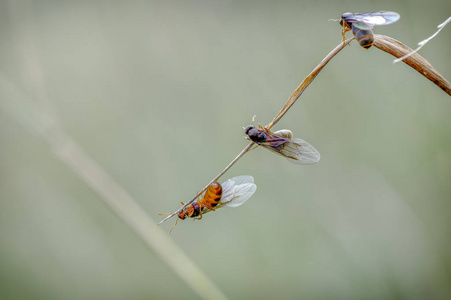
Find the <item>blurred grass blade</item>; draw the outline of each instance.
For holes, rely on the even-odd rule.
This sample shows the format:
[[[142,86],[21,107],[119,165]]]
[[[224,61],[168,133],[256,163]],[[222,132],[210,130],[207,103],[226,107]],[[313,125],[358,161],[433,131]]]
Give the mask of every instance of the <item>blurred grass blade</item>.
[[[156,226],[154,221],[145,213],[128,193],[93,159],[73,140],[62,130],[57,126],[55,121],[39,106],[32,101],[10,81],[0,74],[0,90],[1,96],[0,107],[8,113],[28,131],[34,135],[46,141],[53,153],[99,195],[102,199],[146,244],[148,248],[153,250],[203,299],[227,299],[224,295],[215,285],[165,232]]]

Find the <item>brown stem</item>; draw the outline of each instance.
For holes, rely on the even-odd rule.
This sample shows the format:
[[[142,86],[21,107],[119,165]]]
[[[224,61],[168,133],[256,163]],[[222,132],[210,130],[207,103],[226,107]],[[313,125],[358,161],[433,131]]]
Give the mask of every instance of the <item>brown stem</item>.
[[[293,93],[287,101],[285,105],[279,112],[269,125],[267,125],[266,128],[269,129],[278,122],[291,107],[297,100],[303,92],[308,86],[316,77],[319,73],[332,58],[355,38],[351,38],[341,43],[328,54],[318,65],[303,81]]]
[[[351,38],[341,43],[328,54],[318,65],[303,81],[300,85],[292,94],[288,100],[285,105],[279,112],[270,124],[267,125],[266,128],[270,128],[278,122],[294,103],[295,103],[302,93],[329,61],[340,51],[355,38]],[[159,225],[165,221],[176,215],[188,206],[206,190],[211,183],[215,182],[234,164],[251,148],[254,143],[250,142],[231,163],[206,186],[199,192],[188,202],[176,211],[172,213],[157,224]]]
[[[425,59],[417,53],[416,52],[402,61],[416,70],[421,74],[434,83],[439,87],[445,92],[451,96],[451,84]],[[392,55],[398,58],[413,52],[413,50],[402,43],[390,37],[382,35],[374,35],[375,39],[374,44],[375,47]]]

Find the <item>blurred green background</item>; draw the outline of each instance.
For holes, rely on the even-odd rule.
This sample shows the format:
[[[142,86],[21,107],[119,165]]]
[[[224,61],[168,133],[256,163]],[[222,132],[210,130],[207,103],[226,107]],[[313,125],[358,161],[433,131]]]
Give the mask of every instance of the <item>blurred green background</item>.
[[[102,202],[101,198],[51,152],[46,143],[7,108],[13,103],[26,116],[30,109],[18,96],[51,109],[65,131],[121,185],[125,188],[156,223],[162,218],[156,214],[173,211],[199,191],[247,145],[242,129],[256,113],[256,122],[269,123],[304,77],[341,41],[340,26],[329,21],[347,11],[396,10],[402,17],[395,25],[375,27],[375,33],[386,34],[414,48],[418,42],[435,33],[436,27],[451,15],[450,1],[39,1],[10,1],[0,1],[0,144],[0,299],[141,299],[176,298],[195,299],[199,297],[154,251],[150,249]],[[253,175],[258,186],[256,194],[241,208],[225,208],[207,215],[201,221],[181,220],[170,236],[226,295],[233,299],[451,299],[451,98],[404,63],[392,65],[393,57],[373,47],[368,52],[354,42],[331,61],[274,129],[290,128],[296,136],[311,142],[323,155],[318,165],[297,166],[261,148],[245,155],[220,181],[242,174]],[[419,52],[450,81],[451,26],[447,27]],[[158,228],[166,232],[173,225],[174,218]]]

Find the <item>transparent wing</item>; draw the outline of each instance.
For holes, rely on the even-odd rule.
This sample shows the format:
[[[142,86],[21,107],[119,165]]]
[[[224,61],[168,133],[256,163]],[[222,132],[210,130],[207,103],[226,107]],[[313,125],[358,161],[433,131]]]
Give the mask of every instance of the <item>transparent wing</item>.
[[[232,178],[226,181],[223,185],[223,194],[220,202],[218,205],[219,207],[223,206],[236,207],[241,205],[247,201],[256,191],[256,185],[252,182],[254,182],[254,178],[249,175],[244,175]],[[232,184],[228,183],[229,181],[234,183]]]
[[[375,26],[366,23],[358,22],[353,22],[355,23],[351,23],[353,27],[356,27],[362,30],[370,30]]]
[[[301,139],[297,138],[293,138],[291,143],[286,143],[281,151],[287,158],[291,162],[297,164],[310,164],[317,163],[320,159],[320,153],[309,143]]]
[[[215,208],[216,209],[220,208],[224,206],[235,207],[239,206],[246,202],[255,192],[257,187],[254,183],[254,178],[249,175],[243,175],[229,179],[222,184],[223,192],[222,197],[220,201]],[[211,210],[205,207],[202,211],[203,214],[210,212]]]
[[[378,11],[374,12],[371,12],[359,14],[356,14],[352,16],[346,17],[344,21],[354,23],[360,23],[353,25],[357,27],[364,30],[371,29],[375,26],[386,25],[393,23],[399,20],[400,16],[398,13],[389,11]],[[362,25],[364,22],[367,26]]]
[[[320,159],[320,154],[312,145],[305,141],[301,139],[297,138],[290,139],[283,139],[283,142],[276,144],[270,141],[266,142],[258,143],[258,144],[269,150],[286,158],[291,162],[297,164],[312,164],[318,162]]]

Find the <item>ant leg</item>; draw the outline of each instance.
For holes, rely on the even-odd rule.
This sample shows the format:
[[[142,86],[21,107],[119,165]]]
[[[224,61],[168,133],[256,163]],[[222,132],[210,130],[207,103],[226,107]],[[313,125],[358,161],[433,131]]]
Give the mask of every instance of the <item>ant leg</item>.
[[[345,33],[351,30],[348,26],[346,22],[343,22],[342,36],[343,38],[342,40],[343,44],[345,43],[347,39],[346,40]]]
[[[252,146],[252,148],[248,150],[248,152],[255,149],[259,146],[256,142],[254,146]],[[242,137],[244,138],[248,140],[249,141],[253,141],[247,137]]]
[[[197,218],[194,219],[201,220],[202,218],[202,213],[199,214],[201,215]]]
[[[201,220],[203,216],[202,215],[202,211],[203,207],[199,207],[199,217],[194,219]]]
[[[248,152],[255,149],[260,145],[257,144],[253,146],[251,146],[253,147],[249,149]]]

